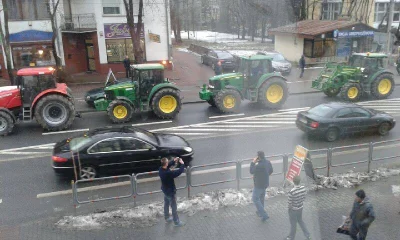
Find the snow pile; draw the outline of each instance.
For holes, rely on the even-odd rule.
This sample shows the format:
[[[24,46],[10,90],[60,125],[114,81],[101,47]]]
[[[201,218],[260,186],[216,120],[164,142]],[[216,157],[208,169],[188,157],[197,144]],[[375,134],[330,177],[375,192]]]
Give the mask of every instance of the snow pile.
[[[370,173],[362,172],[357,172],[349,171],[344,174],[333,174],[332,176],[328,177],[317,175],[317,177],[315,185],[312,185],[311,188],[313,190],[325,188],[336,189],[340,187],[350,188],[361,184],[365,182],[372,181],[376,181],[382,178],[386,178],[392,176],[400,175],[400,169],[380,168],[376,170],[372,170]]]
[[[223,33],[204,30],[205,31],[190,31],[189,34],[189,38],[192,39],[199,41],[214,43],[214,42],[219,43],[241,43],[250,41],[250,37],[246,35],[246,39],[239,39],[237,38],[237,34]],[[181,31],[181,38],[184,39],[188,39],[188,35],[186,31]],[[254,41],[261,41],[261,37],[255,37]],[[269,42],[273,40],[271,40],[266,38],[265,41]],[[171,38],[175,37],[172,33]]]
[[[392,185],[392,191],[394,195],[394,196],[399,197],[400,195],[400,185]]]
[[[156,224],[159,220],[163,218],[163,202],[157,202],[155,203],[142,205],[134,208],[122,208],[112,211],[105,211],[88,215],[78,216],[66,216],[55,224],[59,227],[86,230],[98,229],[102,227],[113,226],[147,227]],[[178,212],[183,212],[190,216],[191,216],[200,211],[207,210],[218,210],[219,208],[231,206],[248,205],[251,201],[251,190],[247,189],[243,189],[239,191],[232,189],[228,189],[226,190],[222,190],[199,194],[190,199],[178,199]],[[282,189],[272,187],[267,190],[267,194],[266,198],[270,198],[285,193]]]

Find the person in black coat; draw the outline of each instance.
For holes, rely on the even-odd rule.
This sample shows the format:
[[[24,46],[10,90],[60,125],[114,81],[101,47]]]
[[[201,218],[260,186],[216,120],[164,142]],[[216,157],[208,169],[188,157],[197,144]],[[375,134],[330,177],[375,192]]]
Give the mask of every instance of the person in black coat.
[[[301,70],[300,78],[302,78],[304,73],[304,69],[306,65],[305,58],[304,54],[303,54],[300,59],[299,62],[299,66]]]
[[[368,229],[371,224],[376,218],[374,210],[372,205],[369,200],[366,196],[365,191],[361,189],[355,193],[356,196],[350,216],[352,223],[350,229],[350,237],[355,240],[365,240],[367,235]]]
[[[264,208],[266,189],[269,185],[269,177],[273,172],[273,168],[271,162],[265,158],[264,152],[260,151],[258,153],[258,157],[254,159],[250,166],[250,173],[254,176],[253,181],[254,179],[254,187],[253,191],[252,200],[256,207],[257,211],[257,215],[262,218],[262,221],[266,221],[269,217]]]
[[[184,226],[184,223],[180,221],[177,213],[176,192],[176,188],[175,184],[174,179],[178,177],[183,173],[185,165],[181,158],[176,158],[172,161],[168,163],[168,158],[161,158],[161,166],[159,169],[159,174],[162,184],[161,188],[164,195],[164,215],[166,222],[170,222],[174,221],[176,227]],[[173,165],[177,163],[179,161],[180,165],[179,169],[175,170],[170,169]],[[169,214],[169,205],[172,209],[172,213],[173,217],[171,218]]]
[[[130,64],[131,66],[130,60],[128,56],[125,56],[125,59],[123,60],[123,64],[126,71],[126,78],[129,78],[130,68]]]

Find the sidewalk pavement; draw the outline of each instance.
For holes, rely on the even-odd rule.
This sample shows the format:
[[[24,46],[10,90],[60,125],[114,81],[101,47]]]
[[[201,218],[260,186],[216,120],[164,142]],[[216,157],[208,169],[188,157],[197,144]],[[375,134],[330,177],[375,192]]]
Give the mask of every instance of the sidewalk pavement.
[[[255,213],[255,208],[252,204],[245,206],[227,207],[214,211],[205,211],[199,212],[192,216],[188,216],[182,213],[179,214],[182,221],[186,222],[186,226],[179,228],[173,227],[173,225],[164,223],[161,215],[158,222],[155,226],[144,228],[138,228],[118,226],[109,226],[104,229],[92,230],[76,230],[60,229],[53,224],[62,217],[47,219],[29,223],[14,227],[0,227],[0,239],[5,240],[27,239],[32,240],[53,239],[51,240],[66,239],[138,239],[142,240],[153,239],[177,240],[198,239],[206,240],[225,239],[239,240],[248,239],[258,239],[275,240],[284,239],[289,232],[290,227],[287,209],[287,199],[284,195],[266,200],[266,209],[270,217],[264,224]],[[370,228],[368,234],[368,239],[390,240],[400,239],[400,230],[398,226],[400,219],[400,206],[399,197],[395,197],[392,191],[392,185],[400,185],[400,180],[397,175],[380,181],[366,183],[357,188],[348,189],[342,188],[337,190],[327,189],[316,191],[310,191],[306,199],[303,214],[303,218],[314,240],[350,239],[348,236],[336,233],[337,227],[341,224],[343,215],[347,215],[351,209],[356,190],[363,188],[370,198],[375,210],[377,218]],[[305,239],[299,226],[295,239]]]

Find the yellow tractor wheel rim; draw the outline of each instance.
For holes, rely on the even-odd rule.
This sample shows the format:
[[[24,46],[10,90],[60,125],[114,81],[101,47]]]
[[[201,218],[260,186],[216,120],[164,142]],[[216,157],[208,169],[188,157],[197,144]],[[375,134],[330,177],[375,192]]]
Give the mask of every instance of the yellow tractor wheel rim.
[[[266,98],[269,102],[273,103],[277,103],[282,100],[283,96],[284,98],[284,93],[283,89],[280,85],[276,84],[272,84],[267,90],[266,93]]]
[[[126,107],[122,105],[117,105],[119,106],[114,107],[113,112],[114,117],[116,117],[118,119],[123,119],[128,115],[128,111]]]
[[[358,88],[356,87],[352,87],[348,89],[348,98],[353,99],[357,97],[359,92]]]
[[[174,97],[170,95],[166,95],[161,98],[159,102],[159,109],[164,113],[170,113],[174,111],[177,107],[177,101]]]
[[[225,108],[229,109],[234,108],[236,104],[236,100],[234,96],[230,95],[226,95],[223,99],[223,104]]]
[[[392,87],[392,84],[390,80],[388,79],[383,79],[379,82],[378,87],[378,92],[383,95],[385,95],[389,93]]]

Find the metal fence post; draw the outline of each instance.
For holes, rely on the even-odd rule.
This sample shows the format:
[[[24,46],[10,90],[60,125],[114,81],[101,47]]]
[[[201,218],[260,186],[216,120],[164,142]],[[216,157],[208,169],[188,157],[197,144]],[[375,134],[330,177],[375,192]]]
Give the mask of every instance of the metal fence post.
[[[330,171],[332,160],[332,148],[328,148],[327,153],[327,177],[331,176],[330,175]]]
[[[188,193],[187,191],[188,196],[187,194],[188,199],[189,199],[191,195],[190,192],[191,184],[190,186],[191,182],[191,169],[189,165],[186,170],[187,182],[187,187]]]
[[[289,158],[287,154],[286,153],[283,157],[283,179],[285,182],[286,178],[286,174],[288,170],[288,164]]]
[[[240,184],[241,172],[241,168],[242,164],[240,160],[236,163],[236,171],[237,187],[238,192],[240,189]]]
[[[72,193],[73,201],[73,205],[76,210],[77,204],[76,188],[75,181],[73,180],[71,180]]]
[[[373,144],[371,141],[369,144],[368,159],[368,173],[370,173],[371,163],[373,159]]]
[[[137,191],[137,185],[136,187],[137,182],[136,175],[134,174],[132,174],[131,182],[132,186],[133,195],[134,207],[136,207],[136,203]]]

